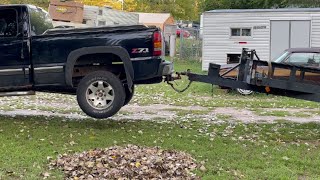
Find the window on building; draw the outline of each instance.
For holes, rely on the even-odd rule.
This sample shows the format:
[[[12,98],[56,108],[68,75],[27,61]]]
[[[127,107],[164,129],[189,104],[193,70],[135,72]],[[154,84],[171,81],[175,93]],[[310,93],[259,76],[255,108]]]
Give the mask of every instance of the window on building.
[[[103,15],[103,10],[101,8],[99,11],[99,15]]]
[[[241,29],[239,28],[232,28],[231,31],[231,36],[241,36]]]
[[[87,20],[85,19],[84,18],[82,24],[87,24]]]
[[[241,62],[240,61],[241,54],[227,54],[227,64],[233,64]]]
[[[2,9],[4,10],[0,10],[0,37],[13,37],[17,36],[17,25],[18,27],[17,18],[17,14],[16,10],[12,9]]]
[[[106,26],[106,21],[98,21],[98,26]]]
[[[231,28],[231,36],[234,37],[248,37],[252,36],[252,29],[250,28]]]
[[[251,36],[251,28],[243,28],[242,31],[241,35],[242,33],[242,36]]]

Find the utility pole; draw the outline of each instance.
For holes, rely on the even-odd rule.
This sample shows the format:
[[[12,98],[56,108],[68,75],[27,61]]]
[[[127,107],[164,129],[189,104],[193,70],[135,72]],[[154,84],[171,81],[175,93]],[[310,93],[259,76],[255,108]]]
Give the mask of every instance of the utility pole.
[[[124,0],[120,0],[122,8],[122,12],[124,9]]]

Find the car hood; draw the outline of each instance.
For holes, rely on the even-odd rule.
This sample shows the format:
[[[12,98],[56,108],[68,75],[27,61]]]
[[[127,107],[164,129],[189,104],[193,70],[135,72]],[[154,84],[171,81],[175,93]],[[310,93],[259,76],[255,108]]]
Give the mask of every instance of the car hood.
[[[219,69],[230,69],[238,65],[239,64],[225,64],[220,66],[222,67]]]

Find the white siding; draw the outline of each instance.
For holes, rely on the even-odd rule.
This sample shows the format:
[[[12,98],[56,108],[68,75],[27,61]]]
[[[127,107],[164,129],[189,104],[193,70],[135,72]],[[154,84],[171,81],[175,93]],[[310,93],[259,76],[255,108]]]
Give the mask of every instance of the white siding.
[[[319,47],[320,49],[320,13],[318,14],[314,14],[312,18],[311,27],[312,25],[311,36],[311,43],[312,47]]]
[[[106,7],[100,8],[96,6],[86,6],[85,4],[84,9],[84,21],[85,19],[87,25],[92,26],[98,26],[99,22],[104,22],[105,26],[126,25],[135,25],[139,24],[139,15],[135,13],[126,12],[112,9]],[[98,13],[102,11],[102,15]]]
[[[103,10],[103,14],[102,16],[98,16],[98,21],[106,21],[106,26],[123,25],[135,25],[139,24],[139,15],[134,13],[121,11],[105,8]]]
[[[99,11],[99,7],[95,6],[89,6],[85,5],[84,8],[84,20],[85,20],[87,25],[92,26],[96,26],[97,22],[96,21]]]
[[[250,12],[244,12],[242,13],[222,13],[208,12],[203,14],[203,58],[202,69],[207,71],[209,63],[226,64],[227,60],[227,54],[241,54],[242,47],[243,48],[257,49],[256,50],[261,59],[265,60],[269,60],[270,52],[270,20],[312,20],[311,24],[311,47],[320,47],[320,12]],[[230,28],[244,28],[248,27],[252,28],[252,37],[243,37],[235,38],[230,36]],[[253,29],[254,26],[266,26],[266,29]],[[247,42],[247,44],[239,44],[239,42]]]

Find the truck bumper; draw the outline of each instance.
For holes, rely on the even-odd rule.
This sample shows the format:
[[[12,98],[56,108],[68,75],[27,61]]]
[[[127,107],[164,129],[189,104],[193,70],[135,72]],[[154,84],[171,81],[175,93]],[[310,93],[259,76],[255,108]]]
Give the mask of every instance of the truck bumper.
[[[165,77],[166,78],[171,77],[174,72],[174,67],[172,62],[167,61],[160,59],[153,59],[155,60],[137,61],[133,62],[133,64],[135,72],[135,78],[134,83],[137,84],[154,84],[161,83]]]
[[[159,76],[168,76],[173,74],[174,72],[174,66],[172,62],[167,61],[163,61],[160,63],[159,72],[160,73]]]

